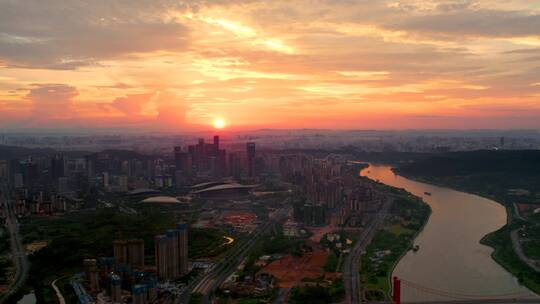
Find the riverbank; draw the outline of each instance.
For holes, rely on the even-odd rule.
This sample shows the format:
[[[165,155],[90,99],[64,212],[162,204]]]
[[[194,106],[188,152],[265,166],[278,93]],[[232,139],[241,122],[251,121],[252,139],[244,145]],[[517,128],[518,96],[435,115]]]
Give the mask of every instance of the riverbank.
[[[520,228],[523,222],[515,212],[513,207],[504,202],[504,198],[499,195],[495,195],[479,189],[473,190],[470,185],[466,186],[451,179],[446,179],[447,182],[440,180],[411,175],[394,168],[391,171],[406,178],[416,181],[441,187],[444,187],[482,197],[493,201],[503,206],[506,211],[506,225],[497,230],[487,234],[480,240],[480,244],[487,246],[494,249],[490,257],[512,275],[523,285],[540,296],[540,273],[534,270],[521,260],[514,250],[512,244],[511,235],[511,231]]]
[[[420,198],[404,190],[392,187],[379,183],[380,187],[385,187],[387,192],[394,196],[395,200],[389,212],[389,216],[385,222],[383,228],[378,231],[362,257],[360,272],[362,282],[365,287],[363,291],[365,299],[371,301],[375,301],[386,300],[390,298],[392,273],[399,262],[413,247],[416,238],[424,228],[428,221],[432,209]]]
[[[393,173],[389,165],[373,165],[363,173],[368,177],[394,187],[403,189],[423,199],[432,209],[429,220],[420,234],[416,236],[415,243],[421,247],[417,252],[409,251],[399,261],[392,274],[409,282],[442,292],[436,294],[421,292],[413,288],[402,288],[402,301],[444,301],[453,298],[440,295],[456,293],[464,295],[479,295],[497,298],[509,297],[508,294],[524,297],[535,296],[532,292],[520,285],[512,275],[491,258],[492,248],[478,243],[485,235],[502,227],[506,222],[506,212],[501,205],[479,196],[412,180]]]

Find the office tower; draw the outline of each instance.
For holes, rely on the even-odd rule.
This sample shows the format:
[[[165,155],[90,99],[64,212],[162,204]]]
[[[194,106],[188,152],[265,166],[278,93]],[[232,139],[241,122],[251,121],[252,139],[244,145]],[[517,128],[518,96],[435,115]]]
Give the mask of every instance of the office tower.
[[[92,292],[96,292],[100,290],[99,282],[99,278],[97,265],[97,261],[94,259],[85,259],[83,262],[86,277]]]
[[[64,158],[60,155],[55,155],[51,160],[51,177],[54,179],[65,176],[64,171],[65,173],[65,162]]]
[[[132,266],[133,267],[139,268],[144,267],[144,261],[145,257],[144,252],[144,241],[141,239],[136,239],[134,240],[129,240],[128,243],[128,264]]]
[[[148,303],[147,300],[147,286],[145,285],[139,284],[141,285],[134,285],[132,289],[132,303],[135,304],[144,304]]]
[[[214,149],[216,152],[219,151],[220,147],[219,148],[220,143],[220,139],[218,135],[216,135],[216,137],[215,135],[213,139],[214,145]]]
[[[242,171],[242,164],[241,159],[237,154],[231,153],[228,158],[228,162],[229,174],[235,178],[236,179],[240,179]]]
[[[188,273],[189,271],[188,248],[188,228],[186,223],[180,223],[175,226],[178,232],[178,256],[179,260],[178,262],[179,270],[179,274],[182,276]]]
[[[128,258],[127,251],[127,242],[124,240],[115,240],[113,243],[113,249],[115,261],[118,264],[126,264],[128,260],[126,259]]]
[[[160,280],[166,280],[170,279],[167,274],[168,267],[167,262],[168,262],[167,257],[167,237],[164,235],[158,235],[154,237],[155,245],[155,256],[157,271],[158,276]]]
[[[188,153],[182,152],[180,147],[175,147],[174,156],[176,169],[180,171],[186,176],[187,176],[191,175],[192,171],[192,160],[194,155],[192,153]]]
[[[121,293],[121,278],[116,274],[112,274],[110,277],[110,289],[111,299],[113,303],[120,303],[122,302]]]
[[[108,189],[109,187],[109,176],[108,172],[103,172],[102,175],[103,184],[102,184],[105,189]]]
[[[86,159],[87,176],[90,180],[91,179],[95,178],[95,162],[92,158],[87,156]]]
[[[14,187],[17,188],[22,188],[24,186],[23,175],[22,173],[15,173],[14,176]]]
[[[250,177],[254,177],[255,175],[255,164],[256,148],[256,144],[252,142],[248,142],[246,145],[247,164],[248,172],[248,176]]]
[[[9,163],[5,160],[0,160],[0,180],[8,180],[9,176]]]
[[[58,180],[58,193],[60,194],[64,194],[69,192],[68,178],[66,177],[59,177]]]
[[[166,231],[167,241],[167,276],[174,279],[179,276],[179,254],[178,256],[179,248],[179,231],[171,229]]]
[[[125,175],[120,175],[118,178],[118,190],[121,192],[127,192],[128,190],[128,177]]]

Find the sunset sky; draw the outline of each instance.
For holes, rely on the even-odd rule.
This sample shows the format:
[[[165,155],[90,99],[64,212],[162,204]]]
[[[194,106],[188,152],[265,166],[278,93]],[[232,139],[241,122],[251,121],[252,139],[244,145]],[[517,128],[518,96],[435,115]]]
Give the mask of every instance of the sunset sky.
[[[540,128],[540,1],[524,0],[399,0],[244,1],[239,0],[145,1],[78,0],[60,1],[0,0],[0,127],[7,129],[49,128],[54,129],[92,128],[101,129],[179,132],[209,126],[217,119],[223,119],[230,128],[353,128],[357,129],[450,128]]]

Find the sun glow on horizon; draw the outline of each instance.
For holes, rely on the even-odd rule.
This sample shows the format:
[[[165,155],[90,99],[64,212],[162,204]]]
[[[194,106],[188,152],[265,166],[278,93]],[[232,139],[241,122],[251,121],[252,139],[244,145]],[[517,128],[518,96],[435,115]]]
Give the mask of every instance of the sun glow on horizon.
[[[213,122],[213,124],[214,128],[218,129],[222,129],[226,127],[226,123],[225,119],[221,118],[215,118]]]

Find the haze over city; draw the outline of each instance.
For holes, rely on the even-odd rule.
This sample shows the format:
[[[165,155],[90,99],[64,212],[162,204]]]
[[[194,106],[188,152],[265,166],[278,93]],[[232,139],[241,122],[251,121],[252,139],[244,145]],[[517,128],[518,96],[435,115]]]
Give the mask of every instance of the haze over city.
[[[540,6],[538,1],[522,0],[500,1],[493,0],[335,1],[114,1],[5,1],[0,1],[0,127],[11,130],[31,129],[118,128],[127,130],[176,132],[206,128],[217,118],[225,119],[231,128],[244,129],[267,128],[396,129],[503,128],[539,128],[540,102],[539,46]]]

